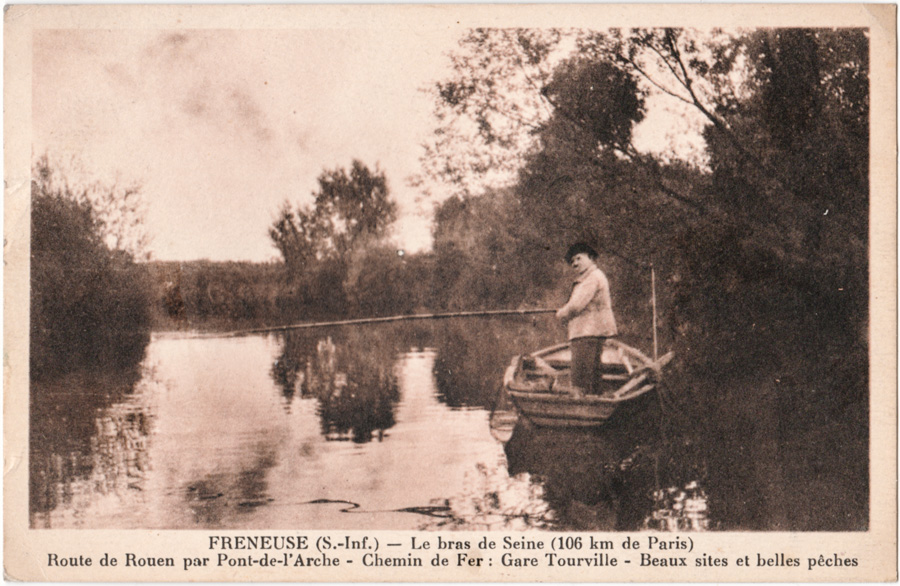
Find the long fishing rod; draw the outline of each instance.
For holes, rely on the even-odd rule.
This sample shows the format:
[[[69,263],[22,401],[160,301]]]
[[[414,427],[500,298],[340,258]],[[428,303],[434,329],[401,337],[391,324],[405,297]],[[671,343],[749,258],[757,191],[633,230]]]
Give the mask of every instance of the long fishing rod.
[[[443,313],[419,314],[409,314],[381,317],[352,319],[317,322],[310,322],[242,330],[217,334],[205,334],[197,337],[232,337],[262,333],[326,327],[333,326],[358,325],[380,323],[432,319],[439,319],[461,317],[480,317],[510,315],[529,315],[555,313],[557,309],[543,308],[533,309],[515,309],[493,310],[470,311]]]

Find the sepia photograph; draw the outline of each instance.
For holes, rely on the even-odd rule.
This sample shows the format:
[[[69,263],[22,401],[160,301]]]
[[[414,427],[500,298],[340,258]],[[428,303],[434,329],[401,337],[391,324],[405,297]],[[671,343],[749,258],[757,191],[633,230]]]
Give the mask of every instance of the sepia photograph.
[[[30,15],[20,64],[27,83],[10,79],[21,7],[6,14],[6,103],[24,106],[19,142],[6,145],[6,443],[22,473],[7,477],[7,560],[12,531],[69,544],[40,554],[34,565],[49,573],[84,564],[78,531],[200,531],[212,536],[197,549],[228,549],[215,535],[272,534],[289,550],[300,532],[325,532],[325,550],[360,551],[358,566],[428,566],[415,547],[453,550],[450,565],[490,565],[494,580],[527,575],[495,573],[522,566],[617,565],[609,552],[565,558],[583,544],[645,542],[632,566],[675,565],[665,550],[699,537],[714,557],[716,535],[747,534],[758,545],[718,562],[697,550],[691,567],[741,565],[808,568],[805,556],[765,551],[766,536],[842,534],[848,543],[893,534],[878,558],[893,561],[864,575],[896,576],[896,450],[896,368],[896,286],[896,239],[896,166],[874,169],[873,132],[896,142],[893,87],[876,97],[873,34],[895,50],[895,6],[883,11],[889,36],[862,17],[831,25],[797,17],[782,25],[735,18],[608,18],[598,9],[564,19],[468,18],[465,7],[322,8],[259,7],[260,21],[238,25],[239,7],[155,7],[148,22],[123,7],[61,8],[77,18],[69,26],[51,6]],[[810,557],[850,580],[865,558],[834,549],[808,551]],[[170,559],[120,551],[120,565],[145,567]],[[495,531],[498,551],[471,556]],[[531,580],[564,575],[537,568]],[[229,567],[228,551],[209,563]]]

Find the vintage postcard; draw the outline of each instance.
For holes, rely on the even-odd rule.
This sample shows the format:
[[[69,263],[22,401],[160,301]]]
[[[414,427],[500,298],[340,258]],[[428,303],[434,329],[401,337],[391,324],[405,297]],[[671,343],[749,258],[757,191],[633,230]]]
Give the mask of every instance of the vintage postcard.
[[[8,580],[63,582],[215,581],[416,582],[846,582],[897,581],[896,5],[523,5],[141,6],[8,6],[5,12],[4,111],[4,572]]]

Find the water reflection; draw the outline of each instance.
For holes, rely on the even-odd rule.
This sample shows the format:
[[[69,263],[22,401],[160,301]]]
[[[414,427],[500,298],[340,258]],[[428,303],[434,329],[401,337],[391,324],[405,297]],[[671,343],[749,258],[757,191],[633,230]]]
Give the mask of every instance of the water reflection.
[[[502,474],[488,467],[477,467],[477,480],[468,491],[448,500],[451,512],[450,518],[428,524],[432,527],[460,529],[511,529],[540,528],[561,530],[594,531],[633,530],[642,528],[654,505],[653,495],[661,483],[657,454],[659,448],[658,405],[647,398],[637,405],[626,407],[605,426],[594,430],[541,428],[531,425],[526,418],[518,417],[504,392],[495,401],[490,416],[491,436],[504,445],[505,469]]]
[[[30,499],[31,525],[36,528],[195,528],[364,530],[473,529],[628,530],[776,529],[865,526],[865,494],[836,500],[826,518],[808,503],[842,490],[851,477],[831,462],[850,461],[854,443],[841,444],[839,430],[823,427],[800,434],[780,423],[783,413],[758,401],[734,402],[747,417],[739,418],[720,409],[703,418],[662,409],[653,393],[619,409],[607,425],[595,430],[543,430],[522,422],[497,388],[512,354],[553,342],[553,324],[523,319],[483,319],[346,328],[230,338],[156,335],[141,366],[73,375],[31,383]],[[722,434],[727,422],[747,420],[751,414],[756,425]],[[716,416],[726,423],[708,425]]]
[[[271,368],[272,377],[280,388],[288,410],[296,393],[302,398],[316,398],[323,436],[332,441],[351,440],[357,443],[366,443],[374,438],[383,439],[385,431],[395,424],[394,407],[399,398],[397,378],[393,370],[397,350],[375,338],[378,332],[372,329],[367,332],[344,330],[336,343],[331,334],[321,338],[293,332],[285,336],[282,353]]]
[[[620,419],[598,430],[580,430],[544,429],[518,426],[506,447],[510,476],[526,472],[543,486],[546,500],[555,510],[555,526],[561,529],[602,531],[637,529],[651,509],[650,495],[656,483],[652,461],[644,456],[652,450],[653,428],[647,428],[635,435],[633,426],[624,425]]]
[[[643,528],[649,530],[675,532],[694,531],[707,531],[710,526],[708,516],[708,500],[705,491],[698,482],[692,481],[682,488],[674,487],[654,491],[654,509],[651,515],[645,520]]]
[[[379,356],[377,349],[368,348],[364,351],[349,344],[341,346],[340,353],[330,338],[318,342],[315,359],[308,361],[304,395],[313,394],[319,402],[318,412],[321,419],[323,432],[328,439],[344,439],[348,436],[357,443],[369,441],[375,432],[382,438],[384,431],[395,425],[394,406],[399,397],[397,379],[393,372],[393,356]]]
[[[511,357],[528,349],[536,349],[556,342],[557,326],[546,318],[520,320],[487,319],[479,320],[449,320],[441,323],[434,333],[434,347],[438,350],[434,366],[434,376],[439,399],[451,407],[475,407],[490,408],[497,399],[498,384]]]
[[[220,527],[227,515],[248,515],[254,508],[267,505],[274,500],[269,494],[267,476],[268,472],[278,463],[275,447],[261,442],[253,449],[254,455],[249,466],[234,472],[209,472],[198,480],[187,483],[184,489],[184,499],[193,516],[194,523],[203,527]]]
[[[42,527],[52,527],[51,517],[46,514],[60,507],[70,511],[70,524],[79,525],[86,510],[96,498],[113,498],[121,502],[135,503],[142,500],[149,470],[148,443],[155,416],[153,405],[142,391],[146,384],[153,379],[152,370],[133,367],[108,372],[80,371],[53,380],[32,383],[31,396],[30,459],[30,510],[34,525]]]
[[[645,420],[626,418],[643,432],[614,427],[603,433],[546,432],[520,425],[498,390],[499,378],[512,353],[548,342],[548,327],[531,321],[453,320],[447,322],[291,332],[284,335],[194,339],[177,336],[156,336],[142,369],[60,380],[34,389],[32,452],[32,524],[37,527],[274,528],[299,526],[328,529],[611,529],[636,527],[650,513],[652,488],[639,448],[653,439]]]
[[[434,349],[436,353],[432,370],[438,399],[451,408],[489,408],[496,399],[499,376],[512,355],[526,347],[536,347],[551,340],[553,330],[537,320],[525,320],[514,324],[502,319],[479,320],[448,320],[432,323],[420,322],[391,324],[375,327],[297,330],[284,333],[283,350],[271,367],[270,375],[281,390],[286,410],[290,410],[295,397],[317,399],[323,433],[329,440],[351,440],[357,444],[379,439],[395,424],[394,411],[400,394],[393,367],[397,354],[410,350]]]
[[[436,345],[444,334],[433,323],[414,327],[345,328],[280,335],[228,338],[157,335],[148,348],[144,366],[129,373],[99,374],[34,386],[31,493],[33,527],[148,528],[204,528],[417,529],[424,519],[446,521],[457,495],[480,493],[483,511],[493,502],[508,502],[518,490],[530,490],[532,505],[546,507],[534,485],[509,479],[502,447],[491,437],[485,408],[447,406],[437,389],[435,374],[439,358],[451,370],[465,370],[466,364],[450,364]],[[493,375],[469,395],[489,398],[497,383]],[[481,476],[500,487],[491,495]],[[530,510],[522,519],[536,517]]]
[[[445,511],[441,517],[424,522],[419,528],[425,530],[481,530],[485,531],[543,529],[552,527],[555,520],[555,513],[544,497],[544,490],[540,482],[533,481],[527,473],[511,476],[505,473],[501,466],[489,466],[479,462],[466,477],[464,490],[444,501]]]
[[[549,527],[570,530],[614,530],[703,531],[709,528],[707,495],[697,479],[706,475],[695,465],[701,459],[682,436],[672,435],[671,414],[658,399],[648,396],[633,404],[624,406],[604,427],[590,430],[536,428],[518,414],[504,392],[493,407],[490,420],[492,435],[505,445],[509,475],[514,478],[527,478],[541,487],[543,497],[553,509],[547,517]]]

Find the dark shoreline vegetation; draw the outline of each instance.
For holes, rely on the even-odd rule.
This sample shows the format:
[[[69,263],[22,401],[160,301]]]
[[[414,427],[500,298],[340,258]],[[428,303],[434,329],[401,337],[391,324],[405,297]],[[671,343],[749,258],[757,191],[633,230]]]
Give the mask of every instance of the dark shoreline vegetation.
[[[448,125],[425,157],[426,172],[460,189],[435,208],[433,251],[403,254],[387,238],[397,212],[384,173],[354,160],[350,168],[323,171],[311,206],[285,204],[269,233],[282,258],[277,262],[136,262],[134,254],[105,245],[103,227],[90,205],[43,182],[39,164],[32,191],[31,379],[51,378],[86,364],[128,367],[139,363],[152,330],[231,330],[316,320],[466,310],[558,306],[566,299],[569,276],[560,256],[571,241],[586,240],[601,250],[600,264],[609,277],[622,334],[646,352],[651,349],[650,262],[657,270],[660,349],[678,353],[666,385],[678,404],[664,416],[669,443],[660,450],[665,463],[691,462],[695,476],[716,468],[707,491],[724,494],[748,480],[748,468],[770,470],[773,484],[796,473],[820,479],[791,497],[795,506],[773,525],[756,526],[767,504],[764,488],[740,503],[718,503],[721,514],[746,529],[867,529],[869,496],[868,231],[868,38],[863,30],[786,29],[753,31],[702,51],[676,29],[584,34],[570,58],[554,64],[547,58],[560,41],[558,32],[473,30],[459,45],[475,57],[458,60],[450,79],[437,85],[439,120],[477,118],[479,139],[466,151],[518,144],[504,132],[529,133],[538,140],[524,156],[515,185],[470,194],[462,177],[478,165],[453,158],[456,138]],[[637,152],[630,131],[644,118],[646,92],[635,56],[651,49],[677,72],[682,96],[709,121],[703,132],[705,165],[691,165]],[[509,79],[502,72],[526,65],[542,88],[532,98],[546,104],[552,114],[535,126],[509,128],[496,122],[506,105],[491,80]],[[735,90],[731,74],[744,66],[745,87]],[[706,96],[692,94],[699,79],[707,85]]]
[[[58,184],[48,160],[44,157],[36,164],[31,189],[30,371],[32,380],[51,379],[86,366],[109,368],[129,368],[141,360],[150,337],[150,308],[152,304],[148,276],[145,267],[136,263],[131,252],[110,247],[95,204],[65,184]]]

